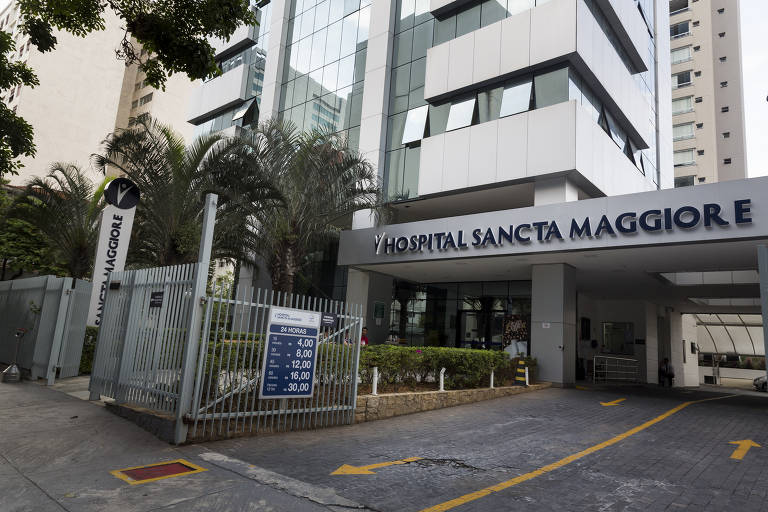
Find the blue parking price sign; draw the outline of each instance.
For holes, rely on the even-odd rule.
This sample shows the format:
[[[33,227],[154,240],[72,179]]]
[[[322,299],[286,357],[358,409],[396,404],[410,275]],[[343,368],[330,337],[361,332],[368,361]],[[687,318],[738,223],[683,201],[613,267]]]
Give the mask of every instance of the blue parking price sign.
[[[264,399],[295,398],[307,398],[312,396],[317,357],[318,337],[320,328],[321,314],[316,312],[285,308],[271,307],[262,370],[262,375],[259,398]]]

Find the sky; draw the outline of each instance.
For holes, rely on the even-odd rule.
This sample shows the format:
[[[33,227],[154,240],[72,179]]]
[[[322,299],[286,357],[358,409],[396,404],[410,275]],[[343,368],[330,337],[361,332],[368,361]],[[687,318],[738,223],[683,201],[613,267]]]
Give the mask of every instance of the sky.
[[[743,84],[745,103],[747,159],[749,177],[768,175],[768,131],[764,122],[768,117],[768,0],[741,0],[742,40],[743,71],[744,75]],[[0,10],[8,4],[10,0],[0,0]]]

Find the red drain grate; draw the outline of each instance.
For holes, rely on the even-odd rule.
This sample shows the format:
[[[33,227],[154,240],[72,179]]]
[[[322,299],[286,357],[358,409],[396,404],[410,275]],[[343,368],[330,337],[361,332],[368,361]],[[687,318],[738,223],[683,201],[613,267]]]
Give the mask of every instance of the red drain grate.
[[[167,462],[112,471],[113,475],[131,484],[143,483],[162,479],[205,471],[205,469],[201,467],[184,460],[177,460]]]

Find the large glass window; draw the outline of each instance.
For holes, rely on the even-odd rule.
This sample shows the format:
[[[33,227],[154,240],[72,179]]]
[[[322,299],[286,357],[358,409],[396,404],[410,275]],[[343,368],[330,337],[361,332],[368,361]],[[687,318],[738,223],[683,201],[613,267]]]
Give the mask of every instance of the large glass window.
[[[503,97],[500,112],[500,117],[503,117],[530,110],[533,97],[532,98],[533,85],[531,76],[523,79],[511,84],[504,88]]]
[[[405,122],[405,126],[403,131],[402,144],[407,144],[419,141],[424,137],[428,112],[428,106],[426,105],[410,110],[407,114]]]
[[[534,76],[535,98],[535,108],[539,109],[547,106],[568,101],[569,97],[569,91],[568,68],[562,68],[550,72]]]
[[[689,139],[694,137],[694,122],[673,125],[673,139],[676,141],[682,140]]]
[[[672,75],[672,87],[673,89],[689,85],[691,84],[691,71],[683,71],[685,72],[677,73]]]
[[[670,35],[672,39],[683,37],[689,35],[690,31],[690,26],[689,28],[690,22],[685,20],[684,22],[678,23],[670,26]]]
[[[695,165],[694,149],[685,149],[687,150],[675,151],[673,155],[673,161],[675,167],[682,166]]]
[[[672,100],[672,114],[675,115],[689,112],[693,111],[693,96],[689,96]]]
[[[691,46],[687,46],[671,50],[671,64],[676,64],[688,61],[692,59],[692,55]]]
[[[476,102],[476,96],[472,95],[471,97],[459,100],[452,103],[450,108],[446,130],[449,131],[470,126],[472,123],[474,115]]]

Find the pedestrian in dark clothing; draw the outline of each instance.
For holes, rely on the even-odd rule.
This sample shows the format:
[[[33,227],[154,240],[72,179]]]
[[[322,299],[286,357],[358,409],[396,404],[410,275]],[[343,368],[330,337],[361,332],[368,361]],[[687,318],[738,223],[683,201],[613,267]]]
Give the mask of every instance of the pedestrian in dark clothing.
[[[672,383],[675,376],[673,367],[669,362],[669,358],[665,358],[660,366],[658,371],[659,379],[659,384],[663,387],[666,385],[672,388]]]

